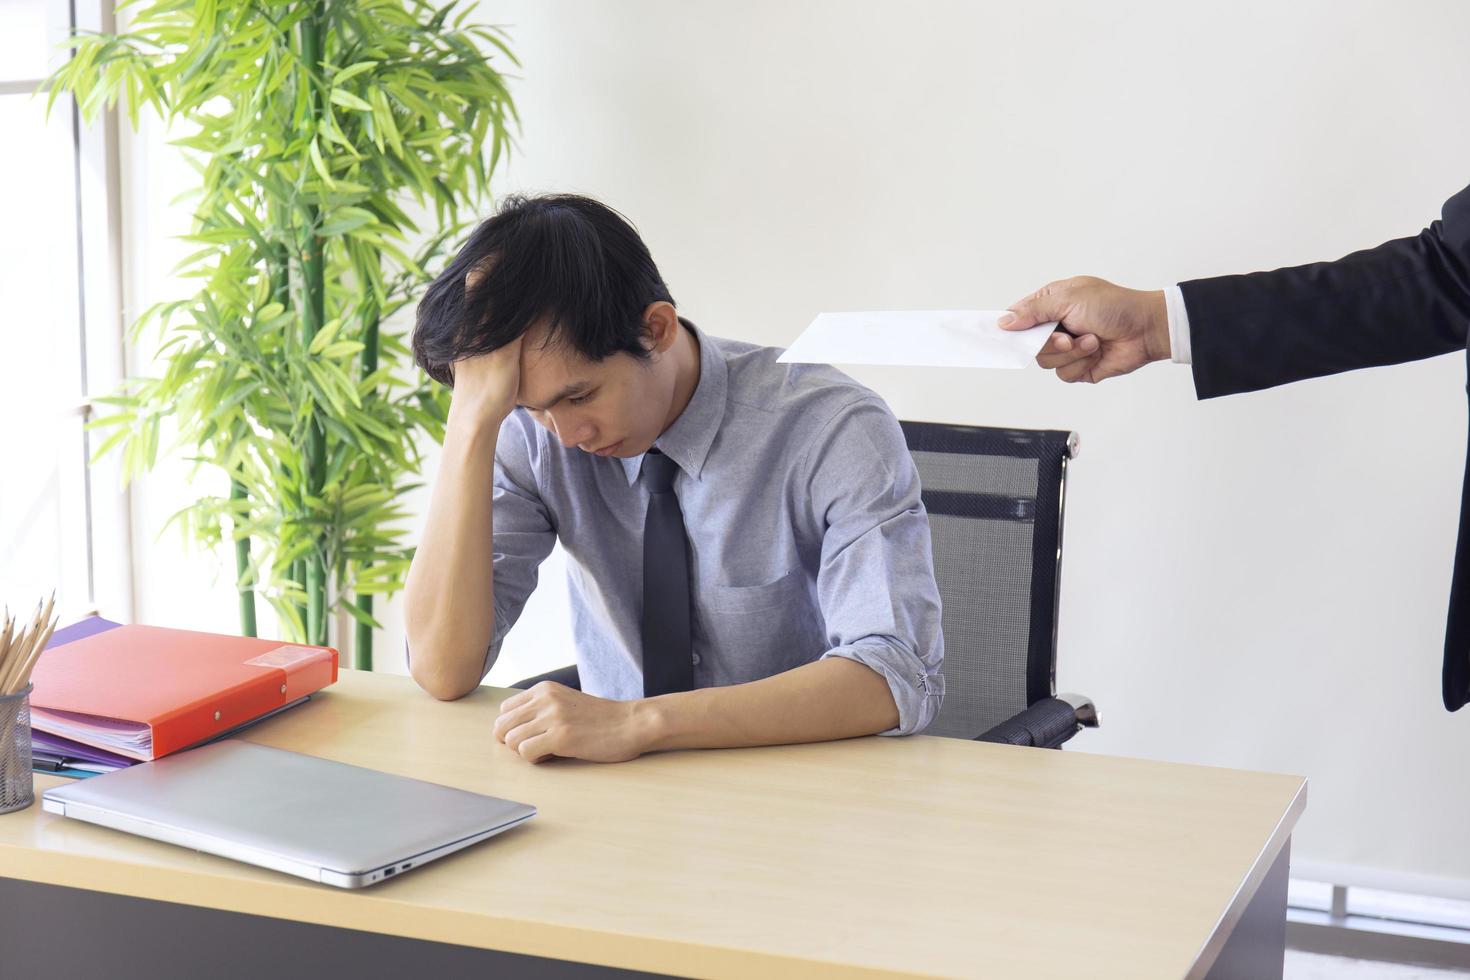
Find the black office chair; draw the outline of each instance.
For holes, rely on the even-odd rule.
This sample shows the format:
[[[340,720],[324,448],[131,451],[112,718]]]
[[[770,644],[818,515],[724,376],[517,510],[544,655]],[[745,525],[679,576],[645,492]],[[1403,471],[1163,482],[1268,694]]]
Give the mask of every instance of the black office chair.
[[[1056,629],[1067,460],[1076,454],[1077,436],[1067,432],[1014,430],[903,421],[902,427],[922,482],[931,528],[936,577],[943,604],[946,692],[942,711],[925,733],[1028,746],[1057,748],[1082,728],[1098,726],[1097,711],[1089,698],[1070,694],[1055,695]],[[522,690],[547,679],[580,689],[575,664],[515,683]]]
[[[921,479],[931,529],[936,577],[943,604],[945,698],[940,713],[924,734],[1056,749],[1084,727],[1098,727],[1097,711],[1088,697],[1055,693],[1056,635],[1067,463],[1077,452],[1077,436],[1068,432],[986,428],[905,421],[901,425]]]

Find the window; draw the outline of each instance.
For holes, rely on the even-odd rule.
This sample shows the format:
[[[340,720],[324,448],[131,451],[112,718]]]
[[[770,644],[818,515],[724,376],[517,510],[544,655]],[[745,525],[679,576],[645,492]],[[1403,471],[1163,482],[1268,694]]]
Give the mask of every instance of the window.
[[[98,602],[99,543],[107,548],[108,592],[127,591],[113,569],[126,552],[114,544],[127,522],[108,512],[105,533],[99,538],[92,488],[99,475],[86,464],[93,441],[85,429],[87,392],[108,389],[116,382],[120,349],[117,319],[88,314],[110,299],[88,285],[115,280],[104,236],[100,246],[83,247],[97,238],[98,218],[105,235],[109,215],[104,127],[80,127],[71,99],[58,99],[48,119],[45,97],[34,94],[44,79],[68,54],[62,45],[75,16],[84,27],[101,27],[101,6],[44,0],[0,1],[0,127],[8,150],[0,156],[0,212],[4,217],[0,246],[0,360],[5,380],[0,389],[4,442],[0,461],[0,596],[14,612],[28,613],[30,605],[55,589],[63,621],[92,612]]]
[[[55,589],[68,607],[92,602],[87,537],[85,441],[82,428],[82,359],[77,244],[75,146],[70,106],[61,103],[47,120],[44,99],[32,94],[47,72],[52,48],[65,34],[67,8],[47,0],[8,0],[0,8],[0,128],[11,151],[0,156],[0,213],[5,214],[5,234],[0,240],[0,354],[7,380],[0,388],[0,412],[5,420],[4,479],[0,481],[0,592],[16,611]]]

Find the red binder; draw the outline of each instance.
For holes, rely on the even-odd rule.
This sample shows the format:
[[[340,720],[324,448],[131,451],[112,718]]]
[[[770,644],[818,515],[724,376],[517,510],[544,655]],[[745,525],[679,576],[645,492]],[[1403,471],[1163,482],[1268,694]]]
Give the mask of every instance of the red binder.
[[[339,653],[331,648],[145,626],[120,626],[47,649],[32,673],[31,722],[34,729],[93,745],[148,762],[195,744],[268,713],[336,682]]]

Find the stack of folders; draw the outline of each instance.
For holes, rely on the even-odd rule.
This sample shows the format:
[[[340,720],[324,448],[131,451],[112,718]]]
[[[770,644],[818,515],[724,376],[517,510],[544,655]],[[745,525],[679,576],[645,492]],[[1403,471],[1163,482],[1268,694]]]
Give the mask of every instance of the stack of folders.
[[[30,704],[34,769],[69,776],[89,776],[148,761],[229,735],[307,700],[313,694],[337,680],[338,652],[326,647],[285,644],[275,641],[142,626],[126,626],[94,617],[56,631],[35,666]]]

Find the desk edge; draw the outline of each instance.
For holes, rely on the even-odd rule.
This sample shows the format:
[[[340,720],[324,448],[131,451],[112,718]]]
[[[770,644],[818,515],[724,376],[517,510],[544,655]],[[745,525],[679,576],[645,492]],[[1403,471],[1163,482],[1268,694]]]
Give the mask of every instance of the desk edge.
[[[1248,873],[1241,881],[1208,937],[1198,952],[1187,976],[1187,980],[1198,980],[1205,977],[1213,966],[1233,931],[1239,923],[1256,892],[1294,831],[1295,826],[1305,809],[1308,780],[1303,778],[1294,796],[1269,836]]]

